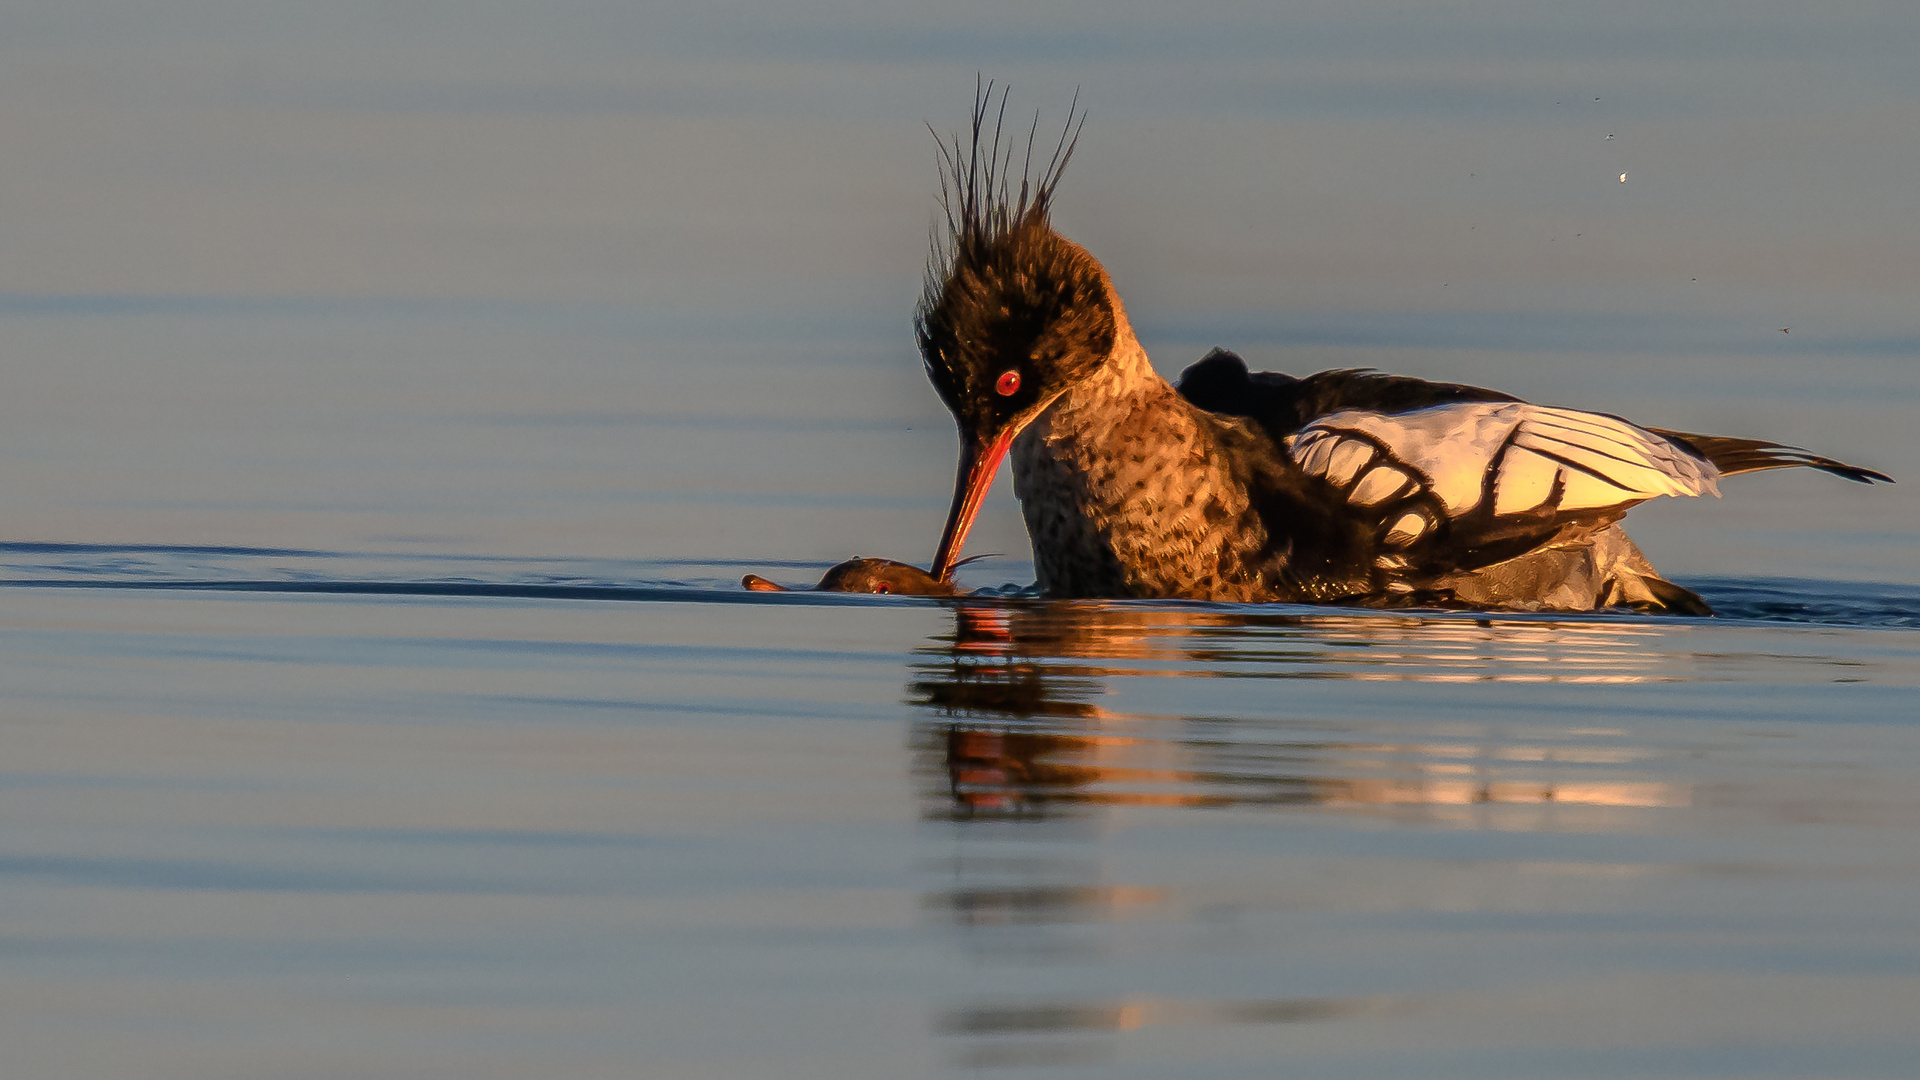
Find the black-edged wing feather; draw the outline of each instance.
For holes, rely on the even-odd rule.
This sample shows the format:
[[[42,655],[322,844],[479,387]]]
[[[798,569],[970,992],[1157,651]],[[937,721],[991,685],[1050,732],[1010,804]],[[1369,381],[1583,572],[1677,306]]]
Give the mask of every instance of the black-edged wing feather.
[[[1250,419],[1280,446],[1282,454],[1344,510],[1347,521],[1372,528],[1374,563],[1393,577],[1476,569],[1546,546],[1578,546],[1642,501],[1661,496],[1719,495],[1719,476],[1774,468],[1811,467],[1861,482],[1890,481],[1886,476],[1791,447],[1760,441],[1643,428],[1613,415],[1533,405],[1497,391],[1352,369],[1327,371],[1301,378],[1249,371],[1240,356],[1218,348],[1185,371],[1176,389],[1193,404],[1208,411]]]
[[[1630,507],[1651,497],[1718,494],[1716,466],[1686,447],[1613,416],[1506,401],[1471,401],[1430,406],[1392,414],[1352,408],[1317,417],[1280,443],[1296,468],[1328,485],[1355,517],[1376,520],[1380,567],[1417,574],[1472,569],[1508,559],[1545,544],[1577,542],[1620,517]]]
[[[1647,430],[1690,450],[1714,464],[1722,475],[1728,476],[1757,471],[1796,467],[1812,468],[1861,483],[1894,482],[1889,476],[1874,470],[1854,466],[1795,447],[1758,440],[1688,433],[1656,428]]]

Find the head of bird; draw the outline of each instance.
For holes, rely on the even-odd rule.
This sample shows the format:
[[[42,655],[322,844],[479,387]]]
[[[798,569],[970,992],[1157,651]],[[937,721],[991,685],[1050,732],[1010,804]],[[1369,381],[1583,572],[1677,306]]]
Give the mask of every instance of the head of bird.
[[[931,572],[943,580],[959,555],[965,535],[1014,437],[1077,383],[1097,372],[1114,350],[1116,324],[1105,273],[1089,254],[1035,217],[1000,235],[963,239],[936,290],[930,288],[916,324],[917,336],[929,379],[955,418],[962,448],[954,501]]]
[[[947,210],[946,234],[936,238],[925,293],[915,318],[917,341],[930,382],[956,419],[961,447],[954,497],[931,573],[945,581],[955,564],[973,520],[1014,437],[1078,383],[1095,374],[1113,353],[1120,316],[1106,272],[1086,250],[1055,232],[1049,217],[1052,195],[1078,136],[1072,113],[1054,157],[1035,184],[1022,175],[1016,194],[1008,180],[1012,149],[1002,153],[998,123],[989,131],[985,123],[991,90],[976,99],[972,150],[943,146],[943,204]]]

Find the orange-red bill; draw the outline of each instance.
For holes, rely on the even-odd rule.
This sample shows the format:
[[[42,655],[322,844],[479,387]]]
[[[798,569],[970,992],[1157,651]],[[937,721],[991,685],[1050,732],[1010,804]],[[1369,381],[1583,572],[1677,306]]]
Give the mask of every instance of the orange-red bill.
[[[948,580],[956,564],[968,533],[1015,435],[1013,428],[1009,427],[998,435],[982,450],[975,448],[970,441],[963,446],[952,504],[931,571],[936,580],[944,582]]]
[[[748,591],[789,591],[784,587],[756,574],[746,574],[742,580],[742,584]]]

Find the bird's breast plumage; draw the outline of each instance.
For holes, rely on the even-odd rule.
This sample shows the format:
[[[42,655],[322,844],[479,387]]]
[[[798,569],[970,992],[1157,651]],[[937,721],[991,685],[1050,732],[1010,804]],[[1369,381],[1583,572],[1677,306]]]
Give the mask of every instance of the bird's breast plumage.
[[[1268,597],[1258,556],[1267,532],[1250,503],[1248,479],[1234,458],[1218,451],[1218,422],[1194,409],[1156,377],[1126,392],[1099,384],[1077,387],[1024,432],[1013,447],[1014,482],[1033,543],[1039,584],[1049,595],[1088,597],[1191,597],[1221,600],[1256,600]]]

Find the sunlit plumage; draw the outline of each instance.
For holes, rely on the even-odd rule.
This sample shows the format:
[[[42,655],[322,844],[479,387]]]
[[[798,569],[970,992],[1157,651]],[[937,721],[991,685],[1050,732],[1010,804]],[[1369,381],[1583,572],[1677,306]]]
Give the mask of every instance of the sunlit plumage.
[[[1695,614],[1710,613],[1698,596],[1663,579],[1617,525],[1628,509],[1650,497],[1717,494],[1721,476],[1803,465],[1866,483],[1886,476],[1776,443],[1648,429],[1609,415],[1529,404],[1497,391],[1358,371],[1330,371],[1303,378],[1249,372],[1237,356],[1217,350],[1171,386],[1152,369],[1109,276],[1092,254],[1052,229],[1049,206],[1079,133],[1073,119],[1036,180],[1023,164],[1014,189],[1013,153],[984,93],[976,100],[970,147],[958,139],[942,147],[947,231],[937,244],[916,326],[928,377],[956,419],[963,448],[954,499],[931,572],[946,581],[1001,459],[1009,455],[1043,593],[1060,597],[1179,597],[1195,599],[1572,610],[1621,606]]]

